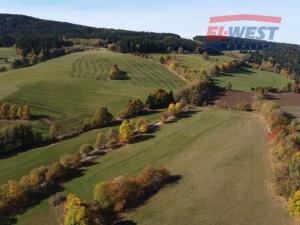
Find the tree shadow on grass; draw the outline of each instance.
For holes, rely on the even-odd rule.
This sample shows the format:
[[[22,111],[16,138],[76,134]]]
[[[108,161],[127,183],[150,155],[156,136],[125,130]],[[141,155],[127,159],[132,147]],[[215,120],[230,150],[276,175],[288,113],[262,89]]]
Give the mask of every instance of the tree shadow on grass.
[[[166,180],[165,185],[164,185],[160,188],[158,188],[158,189],[148,193],[147,195],[137,201],[137,203],[127,206],[131,209],[127,210],[127,213],[129,213],[138,207],[142,206],[142,205],[146,204],[147,200],[148,200],[154,195],[160,191],[163,186],[165,186],[177,183],[183,177],[180,175],[170,175],[168,179]],[[131,220],[122,220],[124,221],[119,221],[113,224],[116,225],[137,225],[137,223],[135,221]],[[121,219],[123,218],[118,217]]]
[[[113,224],[115,225],[137,225],[137,223],[131,220],[123,220],[125,221],[120,221]]]
[[[154,135],[144,134],[140,134],[142,135],[137,135],[135,138],[134,144],[135,142],[135,144],[138,143],[149,140],[150,139],[155,138],[155,136]]]

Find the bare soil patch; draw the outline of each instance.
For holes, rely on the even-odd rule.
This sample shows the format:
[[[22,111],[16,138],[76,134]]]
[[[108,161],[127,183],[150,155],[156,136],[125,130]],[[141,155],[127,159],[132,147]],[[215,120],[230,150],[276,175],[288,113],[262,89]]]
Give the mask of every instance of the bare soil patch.
[[[267,96],[268,99],[277,102],[279,105],[284,106],[300,106],[300,94],[292,93],[268,93]]]
[[[229,90],[231,91],[222,92],[219,96],[215,101],[214,104],[218,106],[235,106],[239,103],[247,103],[251,105],[251,104],[253,101],[253,93],[249,92],[238,91],[234,90]]]

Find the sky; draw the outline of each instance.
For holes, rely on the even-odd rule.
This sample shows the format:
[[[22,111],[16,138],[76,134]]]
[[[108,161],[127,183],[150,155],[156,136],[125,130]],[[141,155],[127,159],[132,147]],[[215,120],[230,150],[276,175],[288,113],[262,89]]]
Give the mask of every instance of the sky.
[[[300,0],[294,0],[204,0],[206,1],[198,0],[0,0],[0,13],[22,14],[39,18],[68,22],[96,27],[113,28],[141,31],[166,32],[175,33],[187,38],[191,38],[196,35],[206,35],[209,24],[209,18],[213,16],[217,16],[243,14],[250,14],[282,17],[282,21],[279,25],[279,30],[275,34],[274,41],[300,44],[300,21],[299,17],[300,11]],[[249,22],[238,22],[231,25],[250,26],[268,26],[273,24],[264,24]]]

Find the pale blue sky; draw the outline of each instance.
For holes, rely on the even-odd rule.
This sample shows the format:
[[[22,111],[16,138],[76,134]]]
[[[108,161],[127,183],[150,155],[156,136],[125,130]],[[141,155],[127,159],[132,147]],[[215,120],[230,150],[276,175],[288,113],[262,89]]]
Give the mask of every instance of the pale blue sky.
[[[282,16],[282,21],[279,32],[276,32],[275,41],[294,43],[300,44],[300,0],[294,0],[207,0],[203,1],[199,0],[0,0],[0,13],[12,13],[28,15],[44,19],[57,20],[98,27],[116,28],[132,30],[176,33],[184,37],[190,38],[199,34],[206,35],[209,17],[214,16],[238,14],[253,14],[275,16]],[[248,22],[239,24],[254,25]]]

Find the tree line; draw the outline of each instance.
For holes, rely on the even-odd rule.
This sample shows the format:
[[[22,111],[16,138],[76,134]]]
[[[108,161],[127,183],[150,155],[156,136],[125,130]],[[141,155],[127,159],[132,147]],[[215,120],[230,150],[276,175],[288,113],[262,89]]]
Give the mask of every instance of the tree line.
[[[20,105],[5,103],[1,103],[0,101],[0,119],[3,120],[26,120],[26,121],[30,120],[31,117],[30,110],[29,106],[25,104],[26,105]]]
[[[262,98],[261,94],[257,99],[254,106],[265,118],[271,129],[270,137],[271,141],[271,145],[273,169],[273,189],[275,193],[286,198],[289,204],[288,205],[290,214],[300,218],[299,198],[300,188],[300,156],[299,151],[300,147],[299,142],[299,134],[297,131],[296,123],[290,119],[290,117],[280,109],[279,105],[271,101],[267,101]]]
[[[154,194],[171,180],[170,172],[164,168],[156,169],[150,165],[145,167],[141,173],[137,177],[121,176],[112,179],[108,181],[100,182],[95,186],[93,201],[84,201],[72,194],[69,194],[65,200],[59,203],[64,206],[64,212],[59,211],[58,214],[60,214],[64,225],[72,225],[76,224],[87,225],[105,225],[112,224],[117,221],[119,214],[123,212],[127,209],[133,208],[139,205],[147,198]]]

